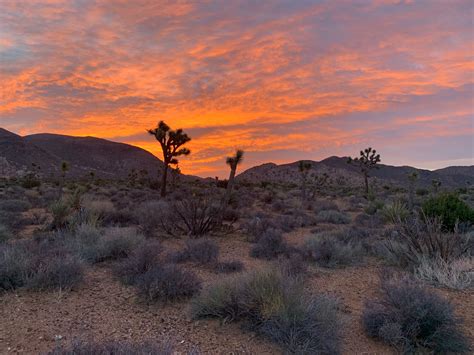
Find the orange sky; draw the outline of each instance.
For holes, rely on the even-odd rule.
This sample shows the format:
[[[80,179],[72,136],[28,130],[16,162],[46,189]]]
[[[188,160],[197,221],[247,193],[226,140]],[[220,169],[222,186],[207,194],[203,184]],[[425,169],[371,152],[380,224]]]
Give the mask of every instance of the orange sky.
[[[239,147],[247,152],[244,168],[269,161],[280,163],[304,159],[320,159],[332,155],[349,155],[370,144],[381,152],[383,162],[397,165],[408,164],[426,168],[473,164],[474,105],[473,100],[473,5],[471,1],[216,1],[180,2],[176,1],[72,0],[18,1],[0,1],[0,126],[21,134],[48,132],[76,135],[91,135],[138,145],[160,156],[156,142],[144,132],[162,119],[175,128],[182,127],[193,137],[190,156],[182,159],[180,166],[184,172],[206,176],[227,175],[224,157]]]

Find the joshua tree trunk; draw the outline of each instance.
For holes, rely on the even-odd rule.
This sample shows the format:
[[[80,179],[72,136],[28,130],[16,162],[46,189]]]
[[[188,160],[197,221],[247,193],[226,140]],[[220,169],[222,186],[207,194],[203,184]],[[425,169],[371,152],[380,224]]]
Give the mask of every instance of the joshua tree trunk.
[[[367,198],[369,195],[369,188],[368,175],[366,174],[364,174],[365,188],[365,192]]]
[[[414,183],[412,182],[410,182],[409,189],[408,207],[410,212],[414,211],[413,210],[414,204]]]
[[[166,188],[167,178],[168,168],[168,164],[165,164],[162,176],[161,189],[161,197],[165,197],[166,195]]]
[[[225,206],[226,206],[229,204],[231,197],[232,190],[233,188],[236,171],[236,169],[231,169],[231,171],[228,182],[226,191]]]

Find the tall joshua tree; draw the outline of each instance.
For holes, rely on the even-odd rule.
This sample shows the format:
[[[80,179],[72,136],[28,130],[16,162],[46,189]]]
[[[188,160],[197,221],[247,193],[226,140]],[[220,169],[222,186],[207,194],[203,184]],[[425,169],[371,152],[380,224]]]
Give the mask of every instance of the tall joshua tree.
[[[231,169],[227,186],[225,202],[225,207],[229,204],[234,183],[237,167],[242,161],[243,160],[244,152],[243,150],[237,150],[235,154],[236,155],[230,156],[232,157],[227,157],[226,161],[227,165],[229,165]]]
[[[192,139],[181,129],[173,130],[163,121],[159,121],[156,128],[147,130],[149,134],[154,136],[161,146],[163,154],[164,169],[162,174],[161,193],[162,197],[166,196],[166,187],[168,170],[170,166],[178,164],[178,156],[190,154],[190,150],[186,148],[180,148]]]
[[[377,163],[381,162],[380,155],[381,154],[377,154],[375,149],[370,147],[360,151],[360,156],[355,158],[349,157],[348,162],[349,164],[353,164],[359,167],[361,173],[364,179],[365,185],[365,191],[367,198],[369,195],[369,183],[368,179],[370,176],[370,171],[374,169],[374,168],[378,168]]]

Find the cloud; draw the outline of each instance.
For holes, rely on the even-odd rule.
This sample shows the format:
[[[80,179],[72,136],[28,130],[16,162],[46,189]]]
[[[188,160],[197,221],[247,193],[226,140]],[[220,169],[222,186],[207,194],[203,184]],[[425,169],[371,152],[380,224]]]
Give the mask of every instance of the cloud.
[[[473,153],[464,135],[473,133],[473,72],[471,5],[469,1],[436,2],[430,1],[383,1],[365,2],[343,1],[281,1],[271,2],[237,1],[171,2],[165,1],[83,0],[57,1],[5,1],[0,4],[0,77],[2,84],[0,123],[7,128],[25,134],[43,131],[80,135],[93,135],[139,145],[161,156],[156,143],[143,132],[162,118],[174,127],[184,127],[194,139],[190,145],[194,153],[182,161],[183,171],[198,174],[226,175],[224,157],[236,148],[248,150],[247,164],[270,161],[282,162],[300,159],[316,159],[335,154],[349,154],[368,144],[390,152],[387,159],[408,164],[419,163],[401,145],[425,152],[428,161],[441,161],[436,156],[448,151],[458,154],[459,150],[443,143],[458,140],[464,151]]]

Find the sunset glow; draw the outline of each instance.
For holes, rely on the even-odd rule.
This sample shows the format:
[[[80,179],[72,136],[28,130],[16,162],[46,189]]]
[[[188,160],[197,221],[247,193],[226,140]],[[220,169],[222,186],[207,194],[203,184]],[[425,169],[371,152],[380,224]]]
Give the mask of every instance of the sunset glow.
[[[163,119],[173,128],[182,127],[193,139],[189,146],[193,154],[182,159],[180,166],[184,173],[204,176],[227,175],[225,157],[238,148],[247,151],[242,169],[268,162],[282,163],[305,159],[319,160],[332,155],[355,155],[361,147],[372,146],[382,154],[382,163],[432,168],[454,165],[474,165],[474,86],[473,1],[306,1],[248,1],[56,0],[27,1],[5,0],[0,2],[0,126],[22,135],[45,132],[104,138],[140,146],[161,157],[158,144],[145,130]]]

